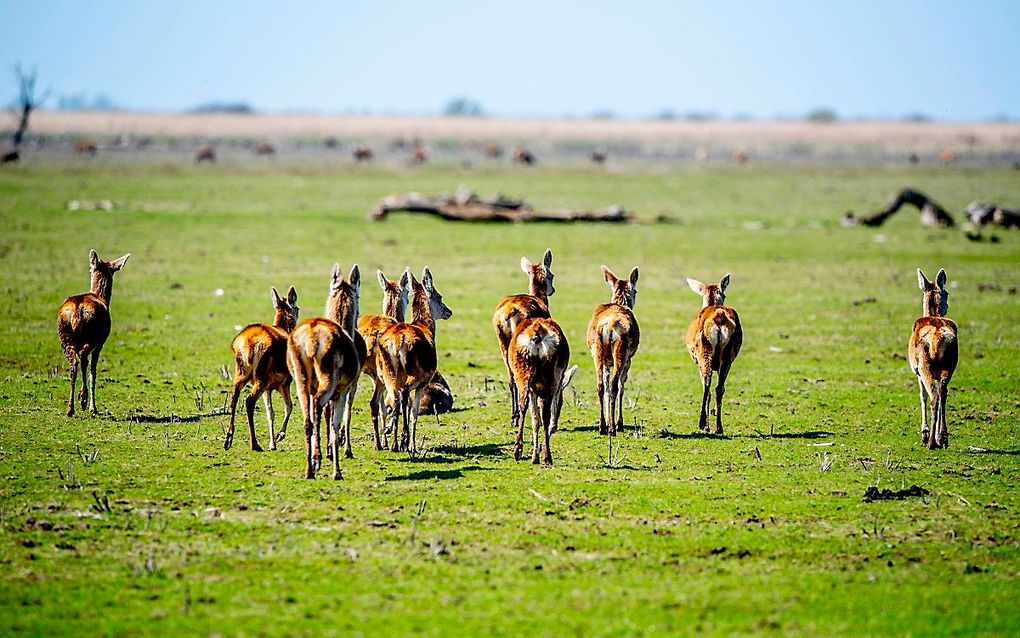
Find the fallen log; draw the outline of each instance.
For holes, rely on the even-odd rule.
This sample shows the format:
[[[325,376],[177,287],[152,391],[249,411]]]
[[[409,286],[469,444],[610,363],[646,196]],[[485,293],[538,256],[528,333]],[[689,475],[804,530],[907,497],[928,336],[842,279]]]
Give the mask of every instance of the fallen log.
[[[460,191],[456,195],[424,196],[417,193],[395,194],[385,197],[370,215],[370,219],[376,221],[381,220],[391,213],[402,212],[434,215],[449,221],[537,222],[541,221],[562,222],[631,222],[633,217],[618,205],[594,211],[576,210],[536,211],[527,201],[499,196],[486,201],[470,191]]]
[[[912,205],[920,211],[920,220],[923,227],[943,227],[947,228],[955,226],[955,220],[941,205],[923,193],[911,188],[904,188],[895,194],[881,211],[866,217],[855,217],[852,212],[847,212],[843,217],[843,226],[863,225],[868,226],[880,226],[904,205]]]

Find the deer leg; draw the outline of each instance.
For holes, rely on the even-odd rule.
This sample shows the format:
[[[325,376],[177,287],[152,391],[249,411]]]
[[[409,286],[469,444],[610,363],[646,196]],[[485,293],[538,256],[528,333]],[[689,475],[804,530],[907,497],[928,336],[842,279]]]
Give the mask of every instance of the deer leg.
[[[252,451],[260,452],[263,451],[257,440],[254,424],[254,411],[258,398],[263,395],[265,391],[256,380],[251,393],[247,398],[245,404],[247,417],[249,428],[250,442]]]
[[[82,410],[86,410],[88,405],[89,397],[88,382],[87,375],[89,356],[89,352],[84,352],[80,358],[81,386],[79,394],[79,405]]]
[[[599,401],[600,413],[598,430],[600,435],[604,435],[608,433],[605,411],[606,407],[606,392],[605,369],[600,356],[596,355],[594,359],[596,374],[596,390]]]
[[[314,479],[315,469],[313,461],[312,443],[312,439],[314,435],[314,426],[312,421],[317,410],[315,404],[314,397],[303,391],[299,393],[299,399],[304,415],[305,444],[306,460],[306,479]]]
[[[517,432],[514,449],[514,457],[515,461],[519,461],[522,456],[523,450],[524,415],[528,407],[528,397],[527,393],[521,393],[524,397],[524,402],[523,409],[517,412],[514,416],[514,426]]]
[[[410,448],[411,441],[410,424],[411,411],[410,398],[410,394],[409,390],[405,388],[400,392],[400,404],[402,417],[401,444],[401,451],[408,451]]]
[[[927,423],[926,412],[927,408],[926,403],[926,393],[925,386],[919,374],[918,377],[919,392],[921,421],[921,437],[923,446],[928,444],[929,428]]]
[[[351,436],[350,427],[354,402],[357,386],[357,379],[349,387],[346,399],[344,403],[344,417],[343,421],[344,439],[344,454],[345,458],[354,458],[351,446]]]
[[[272,405],[272,401],[271,397],[272,393],[272,389],[268,389],[262,396],[264,408],[266,412],[269,432],[269,442],[270,450],[276,450],[275,435],[275,413]]]
[[[624,399],[625,387],[629,371],[629,363],[621,365],[619,377],[619,384],[618,393],[616,399],[618,415],[617,418],[617,430],[622,430],[624,426],[624,419],[623,415],[624,407]]]
[[[425,386],[423,385],[415,389],[413,400],[408,407],[411,416],[410,439],[410,444],[409,449],[412,454],[417,454],[417,449],[416,428],[420,411],[420,400]]]
[[[91,414],[97,414],[96,399],[96,376],[97,366],[102,347],[101,346],[93,351],[90,356],[90,385],[89,410]]]
[[[342,480],[342,476],[339,463],[340,456],[339,451],[340,430],[342,426],[343,414],[344,407],[349,399],[350,390],[348,387],[339,397],[332,401],[332,407],[331,418],[328,425],[330,434],[329,450],[333,464],[333,480]]]
[[[612,436],[617,434],[618,428],[622,430],[622,424],[617,419],[617,413],[620,408],[619,404],[620,398],[621,376],[621,369],[618,367],[614,367],[612,373],[609,385],[609,416],[610,420],[609,429]]]
[[[939,443],[941,447],[948,448],[949,435],[946,420],[946,407],[948,391],[948,382],[944,382],[940,380],[939,386],[940,420],[940,424]]]
[[[280,431],[271,442],[271,449],[276,451],[278,443],[284,439],[288,423],[292,413],[293,408],[293,404],[290,392],[290,384],[288,383],[282,387],[281,392],[284,402],[285,409],[283,422]]]
[[[375,449],[378,451],[383,450],[386,446],[386,440],[380,438],[379,422],[382,417],[381,413],[382,409],[381,403],[382,399],[382,383],[377,379],[373,379],[373,392],[370,404],[374,434]],[[385,423],[382,429],[385,437]]]
[[[712,372],[709,368],[708,372],[702,374],[703,386],[703,397],[699,421],[699,430],[704,431],[708,431],[708,417],[711,399],[710,394],[711,388]]]
[[[531,391],[530,396],[533,435],[532,440],[533,444],[531,460],[532,464],[540,464],[541,443],[540,436],[540,430],[542,426],[541,419],[542,418],[541,411],[542,404],[534,391]]]
[[[721,416],[722,401],[725,390],[725,384],[731,364],[728,362],[724,362],[720,366],[716,388],[716,425],[715,434],[722,435],[723,431]]]
[[[311,457],[313,469],[313,478],[315,473],[321,468],[321,423],[326,406],[330,401],[335,389],[334,385],[331,389],[318,391],[313,397],[314,414],[313,425],[314,430],[312,436],[314,444],[314,450]],[[330,414],[329,422],[332,420],[332,414]]]
[[[230,420],[227,432],[224,439],[224,449],[229,450],[232,444],[235,428],[235,415],[237,402],[241,391],[248,381],[247,376],[242,375],[239,370],[235,375],[233,386],[230,399]]]
[[[70,395],[66,414],[69,418],[74,415],[75,403],[75,386],[77,378],[78,368],[78,357],[73,352],[69,351],[69,353],[67,357],[70,364]]]
[[[552,458],[550,446],[551,405],[551,398],[544,398],[541,402],[541,410],[542,416],[541,420],[544,437],[544,445],[543,464],[552,466]],[[532,410],[538,411],[538,404]]]
[[[930,415],[931,429],[928,439],[928,449],[934,450],[939,448],[940,412],[940,405],[937,382],[932,382],[929,392]]]

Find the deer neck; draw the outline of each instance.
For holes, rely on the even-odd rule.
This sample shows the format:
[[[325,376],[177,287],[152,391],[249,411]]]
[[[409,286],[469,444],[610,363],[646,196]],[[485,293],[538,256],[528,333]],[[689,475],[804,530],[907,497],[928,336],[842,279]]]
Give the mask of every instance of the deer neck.
[[[113,275],[108,273],[93,272],[91,276],[91,292],[103,299],[108,307],[111,301],[113,284]]]
[[[274,326],[281,329],[285,332],[289,333],[293,330],[295,323],[292,317],[292,314],[282,309],[277,308],[274,320]]]
[[[428,295],[423,292],[420,293],[416,292],[411,307],[411,323],[426,328],[434,337],[435,329],[435,322],[432,316]]]
[[[388,292],[385,296],[382,309],[383,315],[391,318],[401,323],[405,321],[406,311],[406,307],[399,294],[393,294]]]
[[[922,315],[928,317],[944,317],[944,313],[942,311],[940,296],[934,293],[929,293],[924,295],[922,305]]]
[[[356,299],[352,295],[341,292],[342,293],[331,296],[327,304],[325,316],[340,325],[348,334],[353,335],[356,328],[358,317],[358,304]]]
[[[546,285],[544,280],[540,280],[536,278],[532,278],[529,284],[529,294],[537,298],[544,303],[548,309],[548,296],[546,290]]]
[[[620,305],[625,307],[630,308],[630,301],[626,293],[622,291],[614,289],[611,301],[612,304]]]

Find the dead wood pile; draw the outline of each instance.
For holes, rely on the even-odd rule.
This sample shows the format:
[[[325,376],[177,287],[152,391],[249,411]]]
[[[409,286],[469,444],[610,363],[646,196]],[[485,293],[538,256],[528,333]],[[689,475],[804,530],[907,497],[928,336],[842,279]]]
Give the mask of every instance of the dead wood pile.
[[[881,211],[867,217],[856,217],[852,212],[848,212],[844,215],[843,224],[847,226],[861,225],[870,226],[880,226],[904,205],[912,205],[920,211],[920,220],[923,227],[940,227],[949,228],[955,226],[955,220],[942,206],[925,194],[912,188],[904,188],[895,194]]]
[[[459,221],[535,222],[540,221],[563,222],[624,222],[633,221],[632,216],[618,205],[598,210],[568,210],[536,211],[527,201],[499,196],[489,200],[483,199],[473,192],[463,190],[454,195],[425,196],[417,193],[395,194],[385,197],[370,215],[370,219],[378,221],[395,212],[404,212],[434,215],[446,220]]]

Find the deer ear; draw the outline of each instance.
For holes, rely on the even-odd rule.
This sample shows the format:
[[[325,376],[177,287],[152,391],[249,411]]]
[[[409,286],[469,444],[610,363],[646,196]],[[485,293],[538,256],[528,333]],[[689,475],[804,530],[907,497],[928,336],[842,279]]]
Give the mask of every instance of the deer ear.
[[[531,262],[526,257],[522,257],[520,262],[521,270],[526,274],[531,274],[531,270],[532,266]]]
[[[94,268],[100,263],[100,259],[96,251],[94,249],[90,251],[89,257],[90,261],[90,266]]]
[[[354,264],[350,272],[348,279],[350,285],[356,289],[360,288],[361,277],[360,274],[360,269],[358,264]]]
[[[569,385],[578,369],[578,365],[575,364],[568,369],[564,374],[561,381],[560,387],[561,391],[566,389]]]
[[[339,287],[342,282],[342,275],[339,263],[335,263],[332,269],[331,274],[331,289],[335,290]]]
[[[720,288],[722,292],[725,292],[730,282],[730,277],[731,277],[730,273],[726,273],[720,281]]]
[[[413,276],[409,268],[406,268],[399,281],[401,288],[406,290],[410,288]]]
[[[127,261],[132,254],[128,253],[117,259],[108,263],[111,270],[116,272],[123,268]]]
[[[543,263],[546,268],[550,268],[552,263],[553,255],[551,249],[547,249],[544,254],[543,259]]]
[[[931,286],[931,283],[926,277],[919,267],[917,270],[918,277],[918,281],[919,289],[923,292],[927,292]]]
[[[629,279],[632,286],[636,286],[639,276],[639,271],[638,267],[634,267],[631,272]]]
[[[295,287],[291,286],[288,291],[287,295],[288,301],[291,305],[295,305],[298,299],[298,297]]]
[[[423,268],[422,277],[422,282],[426,289],[430,291],[434,290],[433,283],[433,277],[430,270],[427,266]]]
[[[947,281],[947,275],[944,269],[940,269],[938,273],[937,272],[936,282],[940,288],[944,288]]]
[[[381,270],[377,270],[377,280],[380,286],[384,292],[388,289],[389,283],[388,279],[386,278],[384,274]]]
[[[603,265],[602,264],[601,269],[604,278],[607,284],[612,288],[618,279],[610,270],[607,266]]]
[[[692,291],[699,295],[702,295],[705,287],[704,284],[698,281],[691,278],[685,278],[688,284]]]
[[[277,290],[275,287],[271,287],[271,298],[275,307],[279,308],[283,305],[283,301],[279,295]]]

